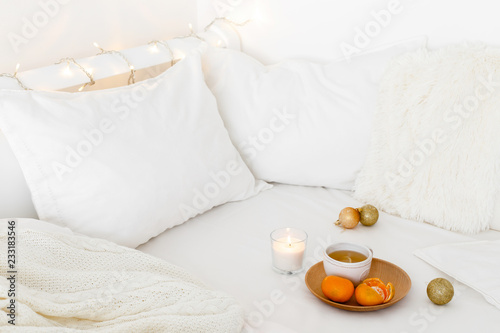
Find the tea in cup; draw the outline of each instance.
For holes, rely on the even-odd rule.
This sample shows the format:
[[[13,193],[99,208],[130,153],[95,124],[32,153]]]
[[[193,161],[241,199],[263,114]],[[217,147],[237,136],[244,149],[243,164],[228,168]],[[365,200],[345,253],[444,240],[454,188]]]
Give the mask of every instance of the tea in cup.
[[[343,277],[349,279],[356,286],[368,276],[370,269],[373,256],[373,251],[369,248],[365,246],[352,243],[336,243],[327,247],[324,252],[324,257],[323,261],[324,269],[327,275],[333,275]]]

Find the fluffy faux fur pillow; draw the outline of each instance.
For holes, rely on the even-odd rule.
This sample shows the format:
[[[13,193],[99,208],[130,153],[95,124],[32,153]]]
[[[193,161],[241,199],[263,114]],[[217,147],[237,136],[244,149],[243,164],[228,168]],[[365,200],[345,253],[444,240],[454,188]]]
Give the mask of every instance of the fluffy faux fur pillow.
[[[355,196],[361,200],[375,205],[387,212],[411,219],[428,222],[445,229],[467,233],[473,233],[488,229],[493,215],[499,181],[500,137],[497,130],[500,123],[500,50],[478,45],[473,46],[461,45],[435,51],[422,50],[399,57],[390,65],[382,82],[369,156],[356,182]]]
[[[492,229],[500,231],[500,193],[498,193],[497,196],[494,212],[490,227]]]

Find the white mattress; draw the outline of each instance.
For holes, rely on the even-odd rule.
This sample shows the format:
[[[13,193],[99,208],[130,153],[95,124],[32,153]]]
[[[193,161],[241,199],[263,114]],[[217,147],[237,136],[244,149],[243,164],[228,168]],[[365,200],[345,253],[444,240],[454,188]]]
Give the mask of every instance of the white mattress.
[[[236,297],[246,309],[249,323],[254,325],[246,328],[246,332],[392,332],[493,332],[500,323],[500,311],[487,302],[479,293],[455,281],[413,255],[415,249],[437,244],[478,239],[500,239],[500,232],[489,231],[470,237],[440,229],[430,225],[406,220],[382,213],[377,224],[372,227],[359,226],[352,230],[343,230],[333,225],[341,209],[347,206],[360,207],[360,203],[351,198],[348,192],[318,188],[283,185],[275,185],[275,187],[243,202],[225,204],[168,231],[140,246],[140,250],[186,268],[214,288],[222,290]],[[321,260],[320,253],[326,244],[336,241],[348,241],[366,244],[373,249],[376,257],[389,261],[403,268],[412,279],[412,287],[408,295],[400,302],[389,308],[373,312],[350,312],[331,307],[318,300],[309,292],[304,282],[305,272],[292,276],[284,276],[273,271],[271,267],[270,242],[269,233],[279,227],[295,227],[303,229],[309,234],[307,254],[307,267]],[[455,284],[455,297],[449,304],[439,307],[430,302],[426,295],[426,283],[437,277],[449,278]],[[270,298],[273,293],[283,293],[283,301],[273,305]]]

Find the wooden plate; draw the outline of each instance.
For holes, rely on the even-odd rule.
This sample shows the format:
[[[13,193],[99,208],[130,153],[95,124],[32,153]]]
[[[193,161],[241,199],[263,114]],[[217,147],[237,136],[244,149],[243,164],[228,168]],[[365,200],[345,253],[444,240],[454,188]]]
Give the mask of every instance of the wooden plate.
[[[357,303],[354,295],[345,303],[340,303],[334,302],[325,297],[321,289],[321,284],[326,275],[322,261],[312,266],[307,272],[305,276],[306,285],[313,294],[322,301],[330,305],[343,310],[363,312],[383,309],[393,305],[403,299],[409,291],[411,287],[411,279],[405,271],[396,265],[380,259],[373,258],[371,268],[368,277],[378,277],[385,283],[392,282],[395,290],[395,294],[392,300],[387,303],[373,306],[362,306]]]

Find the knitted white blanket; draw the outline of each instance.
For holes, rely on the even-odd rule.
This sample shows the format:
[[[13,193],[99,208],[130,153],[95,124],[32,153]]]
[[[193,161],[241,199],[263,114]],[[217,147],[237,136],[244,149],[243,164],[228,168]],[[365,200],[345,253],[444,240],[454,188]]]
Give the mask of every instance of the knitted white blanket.
[[[7,291],[12,288],[9,279],[6,251],[8,245],[6,223],[0,223],[0,252],[2,256],[0,260],[0,331],[45,332],[70,332],[84,330],[105,332],[239,332],[243,324],[243,311],[234,299],[218,291],[211,290],[182,269],[136,250],[119,246],[107,241],[86,237],[20,229],[16,229],[15,302],[15,326],[8,323],[7,306],[12,298]]]

